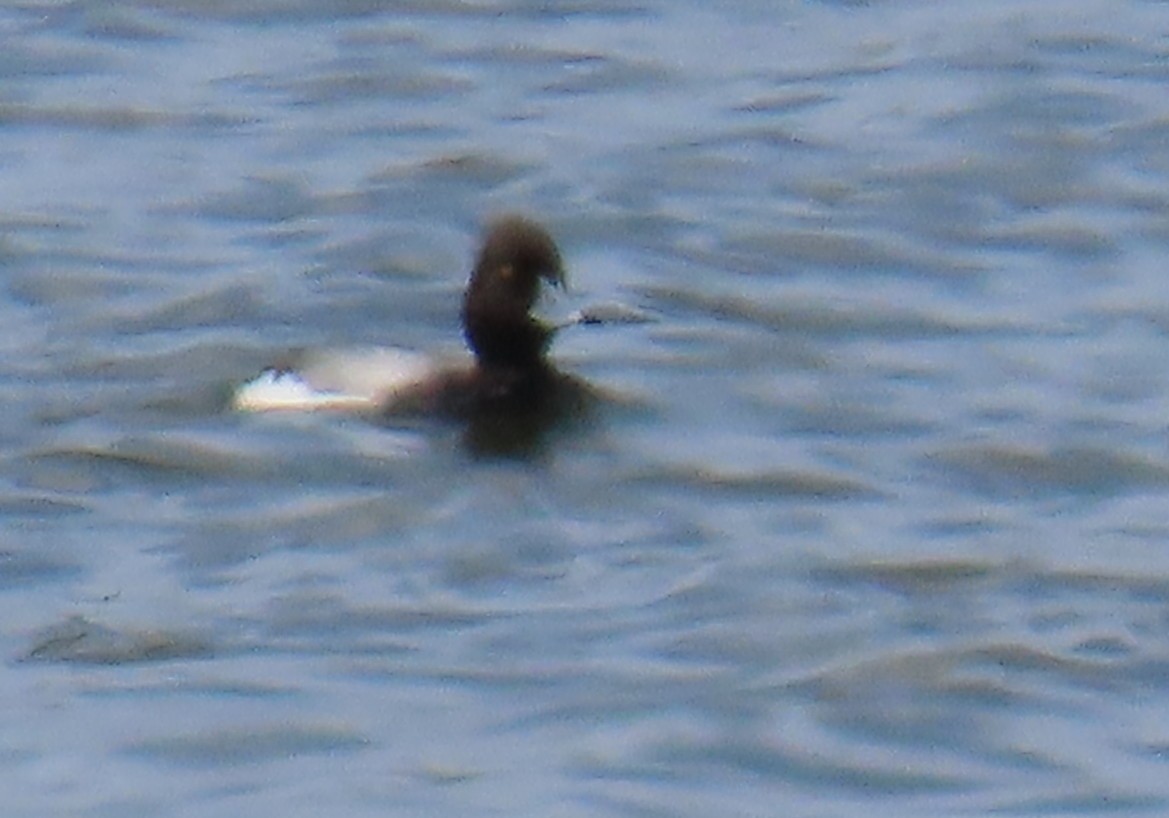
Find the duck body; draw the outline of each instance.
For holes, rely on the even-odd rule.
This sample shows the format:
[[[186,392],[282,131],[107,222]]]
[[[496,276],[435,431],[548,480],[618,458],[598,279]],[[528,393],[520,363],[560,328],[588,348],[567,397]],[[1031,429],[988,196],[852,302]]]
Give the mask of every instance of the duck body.
[[[254,379],[240,386],[233,396],[233,409],[247,412],[331,410],[357,412],[375,412],[394,404],[438,374],[442,365],[424,354],[406,349],[371,347],[365,348],[305,352],[294,355],[292,363],[267,369]]]
[[[579,406],[586,388],[581,381],[558,372],[545,356],[556,329],[530,314],[544,283],[565,287],[565,275],[559,250],[547,230],[525,217],[507,216],[490,224],[482,240],[461,306],[462,334],[474,360],[455,363],[436,361],[417,352],[385,348],[304,354],[294,367],[270,369],[237,390],[233,403],[239,411],[330,410],[369,412],[385,418],[416,416],[460,419],[489,426],[510,422],[540,426],[544,418],[562,413],[567,406]]]

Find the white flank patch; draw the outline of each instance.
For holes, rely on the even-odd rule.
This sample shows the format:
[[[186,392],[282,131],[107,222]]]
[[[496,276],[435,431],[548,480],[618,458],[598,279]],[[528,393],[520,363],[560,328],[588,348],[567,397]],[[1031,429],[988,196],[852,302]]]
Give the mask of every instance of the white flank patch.
[[[434,365],[428,358],[416,352],[386,348],[367,349],[316,353],[308,358],[300,371],[266,371],[238,388],[233,399],[233,407],[239,411],[257,412],[286,410],[297,411],[330,410],[354,411],[373,410],[384,405],[396,395],[423,382],[434,373]]]
[[[304,381],[297,372],[277,372],[268,370],[238,388],[233,399],[233,408],[239,411],[258,412],[284,410],[307,410],[328,409],[359,410],[373,408],[374,404],[365,396],[348,395],[341,393],[315,390]]]

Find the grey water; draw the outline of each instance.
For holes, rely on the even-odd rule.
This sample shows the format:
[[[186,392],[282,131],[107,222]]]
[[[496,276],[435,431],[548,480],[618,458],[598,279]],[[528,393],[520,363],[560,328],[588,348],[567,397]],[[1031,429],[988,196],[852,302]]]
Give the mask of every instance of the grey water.
[[[0,789],[8,816],[712,816],[1167,815],[1169,799],[1169,4],[1149,0],[778,2],[447,0],[428,2],[18,0],[0,6]],[[560,241],[572,285],[547,310],[611,303],[652,320],[564,330],[553,349],[557,364],[602,394],[596,418],[522,452],[477,456],[454,424],[389,424],[341,414],[246,415],[230,410],[231,390],[292,349],[371,344],[448,352],[461,349],[457,307],[482,223],[513,210],[541,220]]]

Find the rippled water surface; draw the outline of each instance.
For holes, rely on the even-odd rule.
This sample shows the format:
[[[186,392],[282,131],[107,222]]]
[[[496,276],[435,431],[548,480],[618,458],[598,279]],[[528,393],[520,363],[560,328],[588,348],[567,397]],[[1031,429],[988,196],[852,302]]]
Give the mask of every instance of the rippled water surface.
[[[1169,804],[1169,4],[1142,0],[956,3],[884,2],[308,2],[26,2],[0,8],[0,526],[0,780],[5,814],[28,816],[712,816],[1167,815]],[[323,415],[240,415],[227,408],[231,389],[294,348],[371,344],[458,351],[458,302],[481,223],[514,210],[537,216],[560,240],[573,285],[548,311],[615,303],[652,321],[566,330],[554,347],[558,364],[604,394],[596,418],[509,456],[478,456],[459,427]]]

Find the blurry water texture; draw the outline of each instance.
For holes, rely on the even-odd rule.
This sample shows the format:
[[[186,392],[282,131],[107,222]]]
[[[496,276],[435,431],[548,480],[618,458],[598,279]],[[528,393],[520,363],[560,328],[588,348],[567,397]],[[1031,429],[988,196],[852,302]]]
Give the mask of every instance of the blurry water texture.
[[[0,8],[0,380],[0,790],[9,816],[715,816],[1164,815],[1169,813],[1169,146],[1169,4],[1147,0],[916,2],[517,0],[171,0],[15,0]],[[242,416],[227,409],[232,388],[296,348],[376,344],[447,353],[461,349],[457,307],[481,222],[514,209],[545,222],[561,242],[573,286],[548,311],[609,303],[654,320],[567,330],[554,347],[558,364],[605,393],[598,420],[520,457],[474,458],[457,428],[329,415]]]

